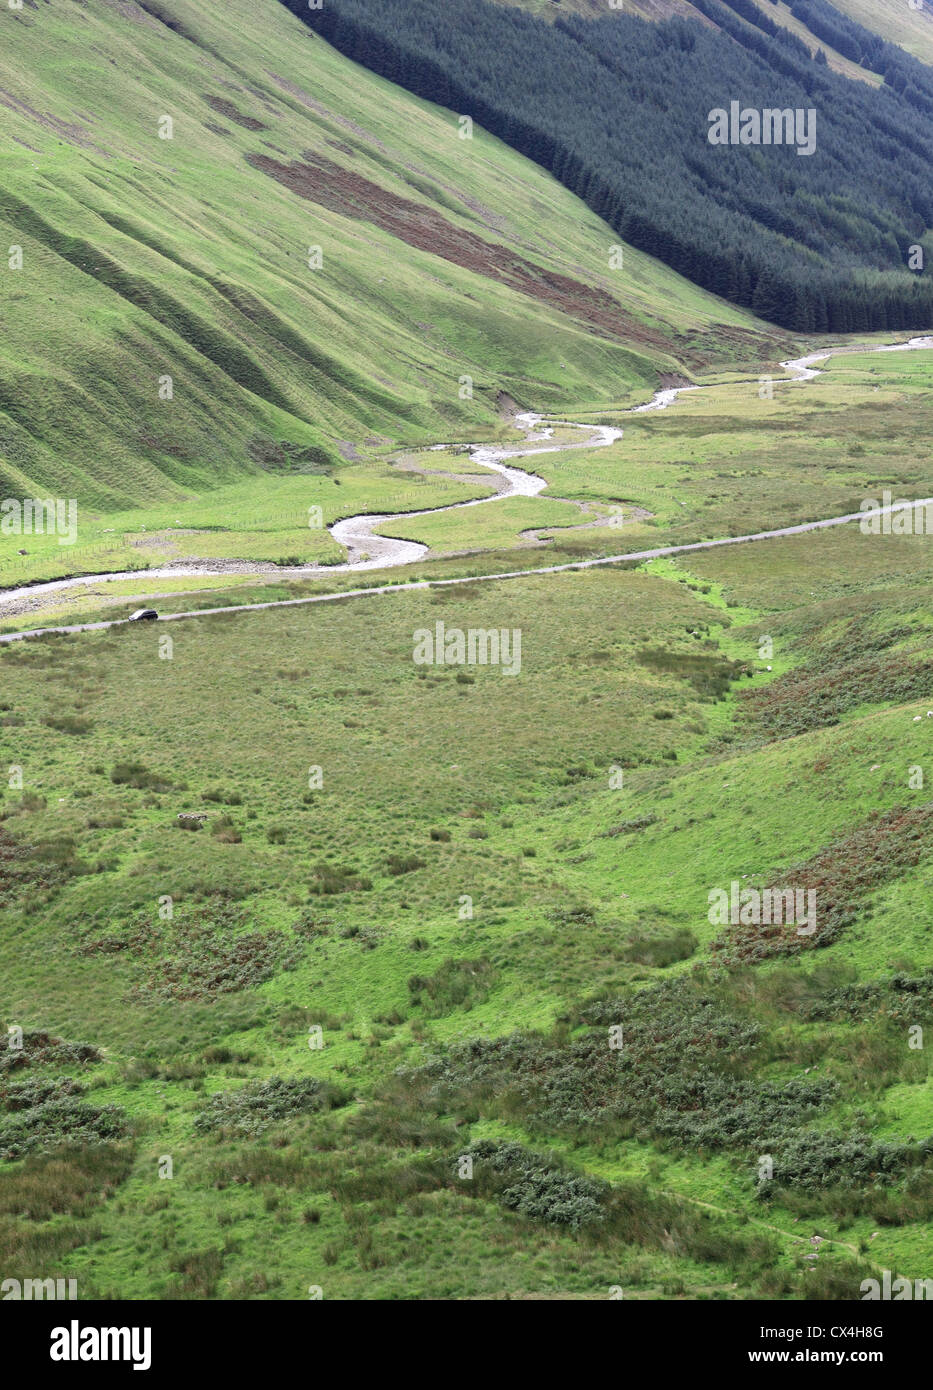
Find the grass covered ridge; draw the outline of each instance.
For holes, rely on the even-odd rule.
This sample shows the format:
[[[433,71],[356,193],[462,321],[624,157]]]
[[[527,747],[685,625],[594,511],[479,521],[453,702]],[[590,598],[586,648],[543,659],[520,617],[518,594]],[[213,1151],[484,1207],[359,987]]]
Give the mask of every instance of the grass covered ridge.
[[[8,139],[0,181],[0,236],[22,252],[22,269],[5,269],[5,333],[0,365],[0,492],[75,497],[90,512],[177,502],[275,470],[312,471],[340,466],[342,450],[480,431],[495,423],[500,390],[530,405],[555,406],[646,390],[662,372],[720,357],[742,360],[764,338],[752,318],[719,304],[634,251],[625,278],[608,269],[612,233],[551,180],[483,132],[462,142],[454,114],[421,103],[341,58],[277,3],[234,0],[221,14],[186,0],[147,5],[53,0],[3,13],[0,75]],[[350,193],[312,205],[263,171],[261,161],[302,162],[309,151]],[[452,245],[473,249],[444,259],[430,237],[418,246],[406,232],[406,221],[444,228]],[[610,306],[612,323],[594,333],[585,300]],[[398,227],[373,225],[380,204],[405,210]],[[496,274],[496,265],[523,266],[521,282]],[[371,188],[375,201],[368,211],[352,188]],[[475,382],[472,400],[460,391],[466,376]],[[63,64],[60,54],[78,50],[82,61]]]

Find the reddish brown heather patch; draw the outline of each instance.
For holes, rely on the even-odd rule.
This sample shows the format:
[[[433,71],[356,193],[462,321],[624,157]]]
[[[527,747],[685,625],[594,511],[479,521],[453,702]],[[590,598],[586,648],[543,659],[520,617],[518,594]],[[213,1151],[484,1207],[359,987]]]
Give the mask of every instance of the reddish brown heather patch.
[[[933,852],[933,802],[914,809],[896,808],[882,815],[875,813],[862,825],[835,840],[810,859],[793,868],[772,883],[772,889],[791,888],[816,891],[816,932],[812,937],[798,936],[796,924],[756,925],[730,924],[710,947],[726,965],[746,964],[831,944],[860,914],[858,903],[875,888],[896,879]],[[861,916],[871,915],[868,905],[861,908]]]
[[[902,704],[933,696],[933,659],[917,660],[913,652],[901,650],[880,654],[866,652],[863,646],[855,659],[840,659],[832,652],[821,653],[819,668],[809,664],[797,667],[765,686],[742,692],[740,697],[743,713],[754,729],[770,739],[793,737],[815,729],[838,724],[844,713],[859,706],[883,701],[893,704]]]
[[[609,336],[666,349],[669,345],[663,337],[623,311],[608,293],[537,265],[505,247],[486,241],[470,231],[455,226],[426,204],[413,202],[312,152],[305,152],[304,160],[285,165],[260,154],[247,154],[247,161],[298,195],[345,216],[371,222],[408,244],[504,284],[517,291],[548,304]]]
[[[185,1001],[209,999],[227,993],[255,987],[280,970],[293,970],[302,952],[301,943],[279,931],[243,931],[248,924],[247,912],[219,895],[208,904],[168,923],[154,922],[146,911],[131,921],[100,933],[94,925],[80,936],[75,950],[83,956],[128,956],[142,973],[132,986],[128,997]]]
[[[256,119],[240,112],[233,102],[223,98],[210,95],[205,95],[204,100],[214,111],[244,128],[252,131],[268,129],[267,125]]]

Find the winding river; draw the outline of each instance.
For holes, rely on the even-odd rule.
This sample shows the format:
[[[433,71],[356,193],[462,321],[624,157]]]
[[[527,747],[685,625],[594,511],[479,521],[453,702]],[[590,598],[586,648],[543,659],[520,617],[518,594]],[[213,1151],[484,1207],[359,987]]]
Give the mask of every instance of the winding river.
[[[471,461],[500,476],[497,491],[489,496],[436,508],[390,514],[361,514],[337,521],[328,528],[334,539],[348,550],[348,561],[339,565],[286,567],[241,561],[173,564],[158,568],[87,575],[0,591],[0,615],[43,606],[43,597],[67,590],[127,580],[219,576],[234,572],[290,578],[386,569],[419,561],[429,552],[425,544],[378,534],[377,528],[423,516],[487,505],[511,496],[536,496],[549,485],[544,478],[506,463],[510,460],[541,454],[609,446],[623,435],[622,429],[550,419],[545,426],[539,414],[527,412],[515,416],[515,426],[526,435],[522,448],[482,444],[469,447]],[[221,608],[160,615],[161,621],[326,601],[348,597],[493,580],[594,567],[626,560],[646,560],[690,551],[791,535],[853,522],[873,513],[859,512],[759,533],[657,548],[622,555],[457,579],[422,580],[258,604],[228,605]],[[827,349],[780,364],[789,375],[777,381],[808,382],[820,374],[814,364],[838,354],[933,349],[933,336],[921,336],[899,344],[865,348],[850,346]],[[683,393],[717,388],[687,385],[660,389],[648,402],[621,413],[636,414],[668,408]],[[102,629],[129,621],[121,618],[115,621],[42,628],[0,635],[1,643],[44,632],[73,632]],[[579,430],[584,437],[576,443],[547,443],[556,428]],[[904,503],[877,509],[878,513],[894,510]],[[448,445],[435,445],[438,452]]]

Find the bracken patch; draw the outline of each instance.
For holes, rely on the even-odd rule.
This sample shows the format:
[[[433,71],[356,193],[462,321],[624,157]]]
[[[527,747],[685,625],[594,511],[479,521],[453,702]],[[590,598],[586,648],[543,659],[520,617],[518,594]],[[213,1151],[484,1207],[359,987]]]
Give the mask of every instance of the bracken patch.
[[[802,864],[790,868],[773,887],[777,890],[787,885],[816,893],[816,932],[810,937],[800,936],[794,922],[765,925],[730,924],[710,947],[722,962],[734,966],[829,945],[868,908],[862,901],[873,889],[902,875],[925,859],[933,849],[933,803],[912,809],[896,808],[887,813],[871,815],[864,824],[831,842],[827,847]]]
[[[404,242],[494,280],[553,307],[613,337],[664,348],[663,338],[623,311],[609,294],[529,261],[504,246],[488,242],[472,232],[450,223],[432,208],[404,198],[354,172],[344,168],[311,151],[304,152],[303,159],[286,165],[262,154],[247,154],[246,161],[298,195],[346,216],[371,222]]]

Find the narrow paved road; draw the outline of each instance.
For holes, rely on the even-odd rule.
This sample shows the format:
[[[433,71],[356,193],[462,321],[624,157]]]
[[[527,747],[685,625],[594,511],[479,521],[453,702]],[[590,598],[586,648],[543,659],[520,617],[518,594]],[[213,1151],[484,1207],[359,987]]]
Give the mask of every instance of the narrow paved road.
[[[623,435],[621,430],[556,421],[535,434],[542,417],[529,412],[516,417],[530,447],[513,449],[484,445],[472,447],[471,458],[502,475],[506,485],[490,497],[419,512],[355,516],[334,524],[330,532],[347,547],[351,557],[347,564],[330,567],[311,567],[288,573],[310,575],[387,568],[421,559],[429,548],[418,543],[373,535],[373,528],[388,522],[483,505],[514,495],[535,496],[547,486],[546,479],[505,465],[504,460],[538,453],[607,446]],[[407,591],[489,582],[590,568],[630,561],[641,561],[724,546],[762,541],[843,525],[911,507],[933,504],[933,497],[745,535],[655,548],[626,554],[484,575],[387,584],[286,600],[208,608],[160,615],[159,621],[176,621],[220,614],[254,612],[366,596],[389,595]],[[138,578],[178,577],[224,573],[205,567],[175,568],[85,576],[0,593],[0,616],[6,603],[24,595],[55,592],[80,585]],[[813,364],[841,353],[898,351],[933,348],[933,337],[914,337],[906,343],[862,350],[855,346],[832,349],[782,363],[792,382],[808,381],[819,375]],[[104,630],[129,623],[129,618],[110,621],[29,629],[0,636],[0,644],[49,633],[73,633]],[[650,401],[626,414],[667,408],[684,392],[716,388],[689,386],[662,389]],[[581,443],[533,447],[550,436],[558,425],[587,431],[588,438]],[[365,545],[370,553],[378,541],[381,553],[353,559]]]

